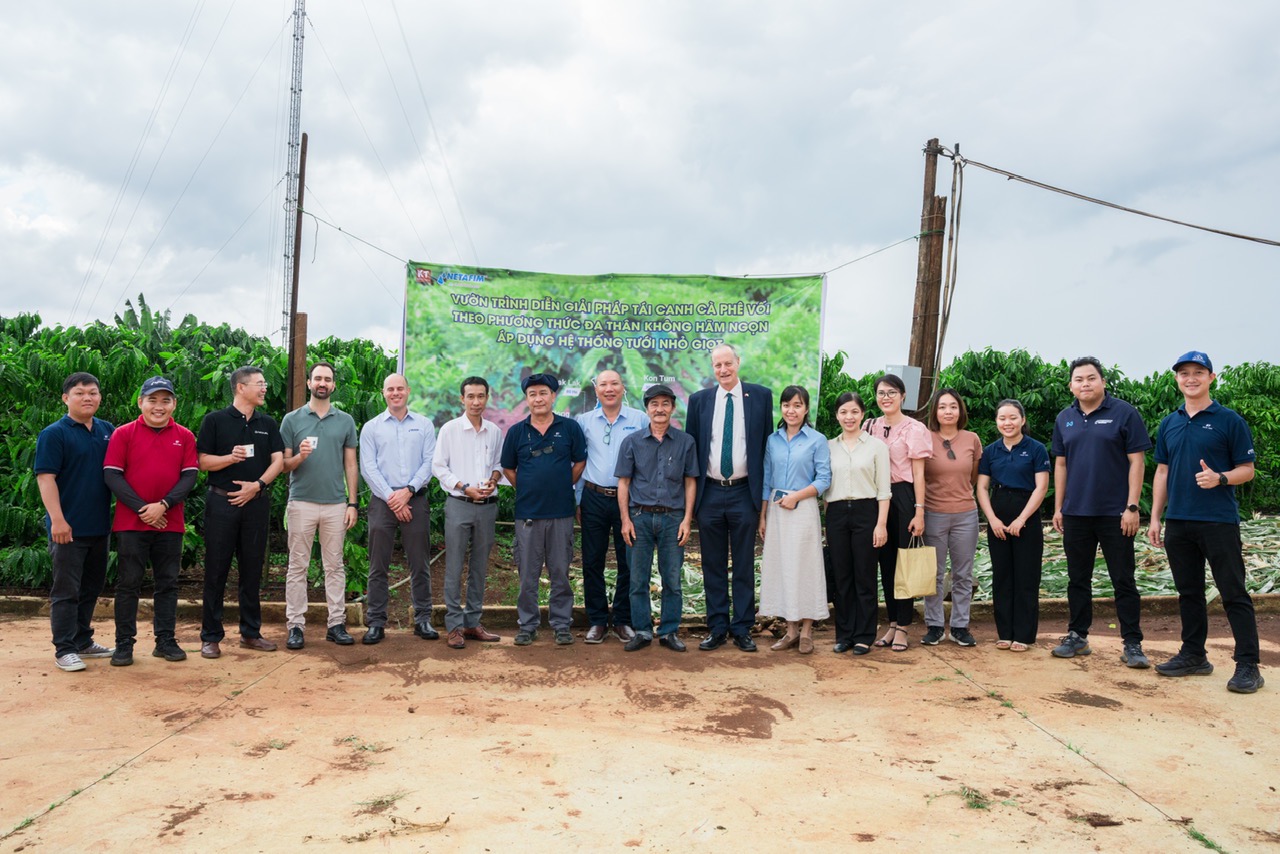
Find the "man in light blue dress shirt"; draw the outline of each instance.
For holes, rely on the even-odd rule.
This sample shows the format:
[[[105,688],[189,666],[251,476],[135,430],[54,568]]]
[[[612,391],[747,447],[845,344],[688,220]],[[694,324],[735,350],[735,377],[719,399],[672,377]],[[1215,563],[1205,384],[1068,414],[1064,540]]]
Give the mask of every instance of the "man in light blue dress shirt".
[[[622,534],[622,520],[617,499],[618,480],[614,473],[622,440],[648,426],[648,416],[640,410],[623,405],[625,387],[619,373],[604,369],[593,381],[599,407],[575,417],[587,439],[587,465],[579,484],[579,521],[581,526],[584,603],[590,625],[584,641],[590,645],[604,640],[611,622],[615,636],[625,643],[636,636],[631,624],[629,550]],[[604,569],[611,537],[618,567],[611,616]]]
[[[375,644],[383,640],[388,608],[388,571],[396,530],[400,530],[409,572],[414,615],[414,634],[426,640],[437,640],[440,634],[431,626],[432,596],[429,568],[429,512],[427,494],[436,442],[434,426],[428,418],[408,411],[410,389],[404,376],[393,374],[384,379],[383,394],[388,409],[362,427],[359,448],[360,471],[372,493],[368,515],[369,547],[369,572],[366,601],[366,632],[361,643]]]

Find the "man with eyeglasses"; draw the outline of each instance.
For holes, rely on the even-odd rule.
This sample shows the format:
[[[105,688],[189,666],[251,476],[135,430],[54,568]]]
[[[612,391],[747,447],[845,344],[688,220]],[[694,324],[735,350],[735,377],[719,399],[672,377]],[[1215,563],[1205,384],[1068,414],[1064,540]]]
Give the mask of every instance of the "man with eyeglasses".
[[[530,415],[510,427],[505,438],[500,460],[506,479],[515,486],[515,540],[520,588],[517,603],[519,629],[513,643],[523,646],[534,642],[541,621],[538,603],[538,586],[544,565],[550,584],[548,615],[556,645],[573,644],[571,631],[573,596],[569,581],[569,566],[573,552],[573,527],[575,511],[574,486],[585,468],[587,453],[585,436],[577,422],[553,412],[559,385],[558,379],[549,373],[527,375],[521,385]]]
[[[1140,597],[1135,580],[1136,565],[1133,541],[1140,525],[1139,507],[1145,471],[1145,452],[1153,446],[1142,418],[1133,406],[1108,394],[1100,361],[1092,355],[1076,359],[1069,365],[1070,389],[1076,400],[1058,414],[1053,431],[1051,453],[1055,456],[1053,527],[1062,534],[1068,573],[1069,632],[1051,652],[1055,657],[1068,658],[1092,653],[1088,640],[1092,617],[1092,580],[1097,552],[1101,548],[1114,589],[1115,605],[1123,643],[1121,661],[1131,668],[1147,668],[1151,664],[1142,649],[1143,635],[1140,626]]]
[[[200,470],[209,472],[204,531],[206,547],[201,657],[219,659],[224,636],[223,615],[225,589],[233,557],[237,562],[240,647],[263,652],[276,651],[277,645],[261,636],[260,585],[267,551],[270,516],[270,485],[283,469],[283,441],[276,421],[258,409],[265,403],[267,386],[260,368],[245,365],[232,373],[230,383],[234,398],[230,407],[208,413],[202,421],[196,443]]]
[[[619,373],[611,369],[599,372],[593,383],[599,407],[575,417],[586,437],[587,459],[583,476],[579,483],[579,520],[581,527],[584,602],[589,624],[585,640],[590,645],[604,641],[611,621],[615,636],[625,644],[634,638],[630,605],[629,549],[622,534],[622,519],[618,502],[618,479],[614,474],[622,441],[649,424],[647,416],[637,409],[623,405],[625,386]],[[617,568],[611,618],[604,570],[611,538],[613,542]]]

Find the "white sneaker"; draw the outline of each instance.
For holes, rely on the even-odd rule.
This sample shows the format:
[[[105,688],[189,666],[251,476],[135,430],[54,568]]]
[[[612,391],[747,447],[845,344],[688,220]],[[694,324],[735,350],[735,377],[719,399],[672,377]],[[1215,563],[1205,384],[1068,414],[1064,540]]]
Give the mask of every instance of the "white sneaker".
[[[91,642],[89,645],[79,651],[79,658],[110,658],[114,652],[114,649],[105,647],[95,642]]]
[[[86,670],[86,666],[78,653],[69,653],[56,658],[56,663],[57,667],[64,671],[71,672]]]

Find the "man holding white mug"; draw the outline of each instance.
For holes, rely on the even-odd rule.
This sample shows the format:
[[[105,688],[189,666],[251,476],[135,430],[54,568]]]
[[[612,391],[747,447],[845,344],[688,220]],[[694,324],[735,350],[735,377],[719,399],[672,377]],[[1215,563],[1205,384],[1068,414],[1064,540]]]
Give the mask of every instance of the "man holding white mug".
[[[311,397],[307,403],[285,415],[280,427],[284,448],[284,471],[290,474],[290,490],[286,514],[288,530],[289,558],[285,591],[288,634],[286,645],[291,651],[303,648],[309,569],[313,543],[319,535],[328,609],[326,640],[343,646],[354,643],[345,626],[346,577],[343,556],[344,534],[356,524],[358,513],[357,431],[352,416],[332,406],[331,397],[336,387],[333,365],[322,360],[313,364],[306,383]]]

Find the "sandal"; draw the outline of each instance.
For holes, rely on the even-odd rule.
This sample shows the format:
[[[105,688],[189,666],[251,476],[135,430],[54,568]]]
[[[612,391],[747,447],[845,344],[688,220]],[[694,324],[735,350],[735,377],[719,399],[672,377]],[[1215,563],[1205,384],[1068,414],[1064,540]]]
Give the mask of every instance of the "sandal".
[[[1029,645],[1021,642],[1012,642],[1010,646],[1010,650],[1016,652],[1024,652],[1029,649]]]
[[[891,624],[885,636],[875,641],[873,645],[877,647],[889,647],[891,644],[897,630],[896,624]]]
[[[871,651],[871,647],[867,644],[861,643],[853,644],[852,651],[853,655],[866,655]]]
[[[907,650],[909,646],[909,637],[907,631],[900,627],[895,629],[895,634],[891,649],[894,652],[903,652]],[[905,639],[900,642],[896,639],[898,635],[902,635]]]
[[[1001,639],[996,642],[995,647],[1002,650],[1007,650],[1011,648],[1012,642],[1008,640]]]

